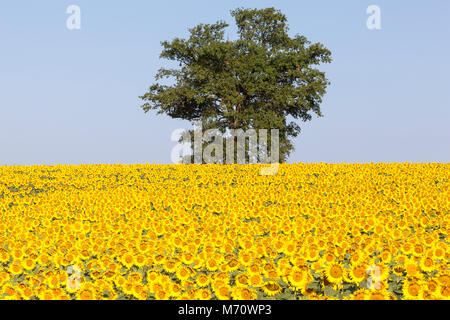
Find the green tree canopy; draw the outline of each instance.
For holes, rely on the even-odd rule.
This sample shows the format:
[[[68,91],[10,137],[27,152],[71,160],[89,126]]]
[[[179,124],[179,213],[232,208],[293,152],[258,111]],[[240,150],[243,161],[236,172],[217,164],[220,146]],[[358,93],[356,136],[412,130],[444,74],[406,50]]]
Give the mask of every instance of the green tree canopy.
[[[300,128],[295,120],[310,121],[313,113],[321,117],[320,103],[329,83],[324,73],[314,67],[322,63],[331,63],[331,52],[319,43],[311,43],[302,35],[289,36],[286,16],[274,8],[258,9],[245,9],[239,8],[230,12],[235,20],[238,32],[238,39],[232,41],[224,38],[227,23],[219,21],[214,24],[200,24],[191,29],[189,38],[161,42],[163,49],[160,57],[180,63],[180,69],[160,69],[155,76],[156,81],[166,78],[174,80],[173,85],[153,84],[141,98],[144,102],[143,111],[156,110],[158,114],[166,114],[171,117],[192,121],[201,120],[204,128],[216,128],[225,133],[227,129],[279,129],[280,137],[280,162],[285,161],[293,148],[291,139],[299,134]]]

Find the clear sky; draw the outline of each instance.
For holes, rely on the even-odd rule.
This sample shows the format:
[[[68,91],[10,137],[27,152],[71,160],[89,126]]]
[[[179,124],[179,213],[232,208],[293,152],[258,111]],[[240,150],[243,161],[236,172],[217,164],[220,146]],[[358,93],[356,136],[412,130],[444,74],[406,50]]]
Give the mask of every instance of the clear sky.
[[[141,111],[139,98],[153,81],[155,72],[167,63],[159,59],[160,41],[187,36],[187,29],[199,23],[213,23],[221,19],[233,24],[229,11],[237,7],[258,8],[273,6],[287,15],[291,36],[299,32],[313,42],[321,42],[331,50],[334,62],[322,67],[331,83],[322,105],[323,118],[314,117],[309,123],[300,123],[303,132],[295,140],[295,149],[288,162],[450,162],[450,0],[415,1],[411,0],[281,1],[196,1],[174,0],[159,1],[53,0],[41,1],[1,0],[0,8],[0,164],[161,163],[170,163],[170,153],[175,144],[169,137],[175,128],[190,128],[189,123]],[[70,30],[66,28],[67,6],[74,4],[81,8],[81,30]],[[368,30],[366,8],[373,4],[381,8],[381,30]],[[230,39],[236,29],[229,27]]]

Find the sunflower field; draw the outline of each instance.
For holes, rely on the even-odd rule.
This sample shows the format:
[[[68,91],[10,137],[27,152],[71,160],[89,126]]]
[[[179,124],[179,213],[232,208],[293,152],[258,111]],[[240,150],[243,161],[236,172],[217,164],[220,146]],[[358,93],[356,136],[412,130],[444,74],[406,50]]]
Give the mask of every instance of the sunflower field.
[[[276,175],[260,175],[261,165],[100,165],[0,166],[0,299],[295,299],[450,299],[449,250],[450,164],[414,164],[410,163],[374,164],[319,164],[281,164]]]

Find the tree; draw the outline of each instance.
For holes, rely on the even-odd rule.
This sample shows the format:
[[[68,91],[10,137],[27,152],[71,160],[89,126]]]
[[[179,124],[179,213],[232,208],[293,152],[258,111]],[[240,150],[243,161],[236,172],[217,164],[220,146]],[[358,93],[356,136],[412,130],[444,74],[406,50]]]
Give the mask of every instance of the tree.
[[[331,62],[331,52],[318,42],[313,44],[301,35],[289,36],[286,16],[274,8],[258,9],[247,9],[239,8],[231,11],[237,25],[238,39],[233,41],[224,39],[225,30],[229,25],[221,20],[213,24],[200,24],[190,29],[190,39],[175,38],[172,42],[163,41],[161,57],[179,63],[180,69],[160,69],[155,76],[156,81],[166,78],[174,80],[174,85],[153,84],[141,98],[145,103],[141,106],[145,112],[156,110],[158,114],[166,114],[172,117],[190,121],[201,120],[204,129],[217,128],[224,135],[228,129],[279,129],[280,153],[280,162],[284,162],[293,149],[291,139],[299,134],[300,128],[294,120],[310,121],[313,113],[321,117],[320,103],[329,83],[324,74],[314,66]]]

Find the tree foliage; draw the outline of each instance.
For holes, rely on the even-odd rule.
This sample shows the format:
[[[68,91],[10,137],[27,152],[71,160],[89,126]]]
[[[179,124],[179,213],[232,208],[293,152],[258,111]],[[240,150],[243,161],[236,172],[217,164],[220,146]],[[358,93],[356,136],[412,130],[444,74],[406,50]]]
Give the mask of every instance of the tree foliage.
[[[219,21],[214,24],[200,24],[190,29],[190,38],[162,42],[163,51],[159,57],[178,62],[180,69],[160,69],[155,76],[156,81],[141,98],[144,102],[142,106],[144,111],[156,110],[158,114],[166,114],[171,117],[192,121],[201,120],[204,129],[216,128],[225,133],[227,129],[265,129],[278,128],[280,133],[280,162],[285,161],[293,148],[291,139],[299,134],[301,128],[294,120],[310,121],[313,113],[321,117],[320,103],[329,83],[324,73],[315,67],[321,63],[331,63],[331,52],[320,43],[311,43],[302,35],[289,36],[286,16],[274,8],[258,9],[247,9],[239,8],[231,11],[237,27],[238,35],[236,40],[225,39],[225,29],[229,26],[225,21]],[[172,85],[165,85],[157,82],[164,78],[172,79]]]

